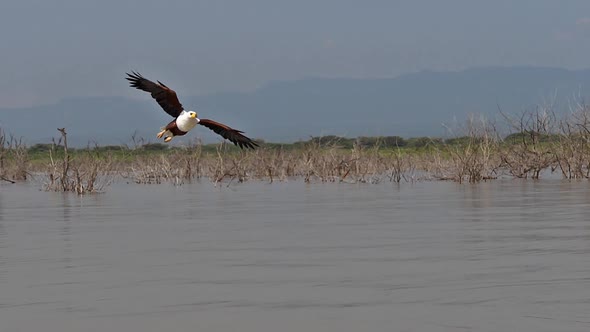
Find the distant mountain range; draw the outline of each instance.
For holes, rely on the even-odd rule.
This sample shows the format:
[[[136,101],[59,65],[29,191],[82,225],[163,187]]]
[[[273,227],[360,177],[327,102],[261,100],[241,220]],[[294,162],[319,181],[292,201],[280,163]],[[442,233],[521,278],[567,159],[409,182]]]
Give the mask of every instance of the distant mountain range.
[[[510,114],[548,102],[554,102],[557,111],[566,109],[569,101],[590,96],[590,70],[568,70],[556,68],[526,67],[484,67],[458,71],[437,72],[426,71],[389,78],[376,79],[312,78],[293,81],[274,81],[250,93],[220,93],[202,96],[179,96],[185,108],[197,111],[200,117],[214,119],[244,131],[251,137],[278,142],[288,142],[320,135],[362,136],[395,135],[406,137],[421,136],[442,136],[445,132],[441,123],[463,122],[471,114],[486,114],[496,117],[499,106]],[[155,132],[170,119],[148,95],[138,91],[138,99],[119,97],[101,97],[66,99],[55,104],[16,109],[0,109],[0,126],[7,132],[24,137],[29,144],[50,142],[52,137],[58,137],[57,127],[66,127],[69,133],[68,138],[75,146],[95,142],[102,145],[129,143],[133,133],[155,143]],[[200,137],[206,142],[214,142],[220,139],[204,127],[198,127],[188,138]],[[174,82],[166,82],[170,87],[175,88]]]

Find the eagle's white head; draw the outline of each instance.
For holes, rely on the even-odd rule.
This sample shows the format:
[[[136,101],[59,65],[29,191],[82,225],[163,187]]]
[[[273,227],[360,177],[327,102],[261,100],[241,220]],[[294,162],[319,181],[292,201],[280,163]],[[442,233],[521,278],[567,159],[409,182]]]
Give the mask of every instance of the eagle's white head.
[[[183,111],[178,117],[176,121],[177,127],[182,131],[187,132],[192,129],[195,125],[199,123],[199,119],[197,117],[197,113],[193,111]]]

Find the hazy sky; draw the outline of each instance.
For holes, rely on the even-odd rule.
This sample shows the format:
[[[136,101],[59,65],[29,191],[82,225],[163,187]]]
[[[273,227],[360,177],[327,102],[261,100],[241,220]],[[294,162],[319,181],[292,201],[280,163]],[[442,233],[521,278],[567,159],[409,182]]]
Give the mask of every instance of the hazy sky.
[[[178,0],[2,0],[0,6],[1,61],[0,66],[0,107],[23,106],[52,102],[65,97],[117,95],[138,97],[123,80],[124,71],[136,69],[149,78],[163,80],[185,96],[232,90],[251,90],[271,80],[288,80],[306,77],[388,77],[426,69],[443,70],[485,65],[535,65],[580,68],[590,68],[590,0],[420,0],[386,1],[306,0],[288,1],[268,0],[200,1]]]

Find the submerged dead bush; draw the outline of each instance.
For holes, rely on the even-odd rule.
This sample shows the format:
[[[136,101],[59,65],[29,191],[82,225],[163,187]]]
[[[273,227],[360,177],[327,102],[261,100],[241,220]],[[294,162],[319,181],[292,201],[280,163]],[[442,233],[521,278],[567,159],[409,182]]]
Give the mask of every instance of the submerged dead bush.
[[[88,148],[85,154],[72,158],[68,149],[67,136],[65,128],[57,128],[62,135],[56,143],[54,139],[52,147],[49,151],[49,157],[50,161],[44,173],[46,180],[43,188],[48,191],[69,192],[74,192],[81,195],[103,191],[104,187],[111,183],[114,178],[115,174],[111,173],[112,167],[112,159],[109,155],[104,156],[95,152]],[[63,152],[58,150],[59,145],[63,147]]]
[[[452,129],[447,127],[450,132],[455,133],[455,137],[446,140],[438,150],[434,162],[438,164],[436,176],[441,179],[449,179],[461,183],[464,181],[471,183],[497,178],[498,171],[500,164],[498,157],[499,147],[499,136],[494,124],[482,118],[477,121],[471,116],[463,128]]]
[[[350,149],[344,149],[336,142],[324,143],[317,141],[311,141],[298,149],[286,150],[280,146],[271,148],[262,146],[254,151],[245,151],[239,150],[226,143],[218,144],[214,152],[203,153],[200,143],[173,152],[136,156],[124,172],[124,177],[131,179],[136,183],[155,184],[166,182],[180,184],[196,179],[206,178],[215,184],[236,182],[240,183],[253,179],[271,182],[284,181],[295,178],[301,178],[306,182],[330,182],[377,183],[385,179],[396,182],[404,180],[411,181],[415,179],[414,174],[406,176],[407,172],[414,172],[416,168],[410,156],[387,149],[381,149],[377,146],[366,148],[356,144]]]
[[[555,154],[550,143],[555,137],[556,115],[550,109],[542,108],[538,108],[532,111],[525,111],[517,118],[510,117],[505,115],[508,123],[515,133],[509,136],[505,139],[506,143],[505,148],[500,151],[502,162],[502,166],[506,168],[512,176],[519,178],[526,178],[539,179],[541,172],[555,163]]]
[[[82,194],[100,191],[118,176],[139,184],[157,184],[168,183],[179,185],[199,180],[209,181],[215,185],[238,183],[254,180],[269,182],[299,180],[309,183],[352,183],[411,182],[427,179],[474,183],[495,179],[501,176],[538,180],[548,169],[567,179],[590,179],[590,107],[579,104],[566,115],[559,116],[549,107],[539,107],[511,116],[501,112],[508,130],[502,132],[496,122],[482,118],[470,117],[463,125],[448,129],[450,134],[446,139],[422,137],[406,140],[396,136],[378,137],[341,138],[336,136],[314,137],[307,141],[287,144],[260,143],[260,147],[253,151],[241,150],[225,142],[215,145],[203,145],[198,140],[182,147],[147,142],[133,136],[133,147],[105,147],[69,152],[65,129],[59,129],[62,136],[51,144],[35,145],[33,154],[47,153],[50,159],[40,170],[45,180],[44,189],[52,191],[68,191]],[[31,165],[39,165],[29,161],[29,151],[22,142],[0,132],[0,176],[5,182],[30,178]]]
[[[551,148],[553,153],[556,165],[554,168],[559,169],[563,177],[567,179],[581,179],[590,177],[590,107],[584,104],[579,104],[567,117],[559,122],[558,129],[558,134],[556,139],[552,140]]]
[[[202,144],[198,141],[169,153],[145,153],[142,147],[136,147],[130,154],[131,162],[123,167],[124,169],[121,173],[124,178],[130,179],[134,182],[140,184],[159,184],[165,182],[171,182],[177,184],[181,184],[185,182],[190,182],[194,179],[198,179],[203,176],[202,153]]]
[[[7,135],[0,127],[0,180],[12,183],[27,180],[29,173],[29,157],[28,150],[25,144],[23,143],[22,138],[17,139],[12,135]]]

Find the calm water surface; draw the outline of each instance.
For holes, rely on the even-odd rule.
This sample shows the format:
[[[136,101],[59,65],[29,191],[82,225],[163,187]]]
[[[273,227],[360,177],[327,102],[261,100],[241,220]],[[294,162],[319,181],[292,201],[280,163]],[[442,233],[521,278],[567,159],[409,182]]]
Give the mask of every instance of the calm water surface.
[[[178,186],[160,185],[146,186],[115,184],[105,194],[86,197],[40,192],[35,185],[0,185],[0,332],[8,331],[124,331],[128,332],[175,331],[438,331],[590,331],[590,182],[524,181],[508,180],[470,186],[443,182],[396,185],[305,184],[298,182],[275,184],[251,183],[215,189],[209,182]]]

